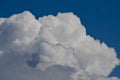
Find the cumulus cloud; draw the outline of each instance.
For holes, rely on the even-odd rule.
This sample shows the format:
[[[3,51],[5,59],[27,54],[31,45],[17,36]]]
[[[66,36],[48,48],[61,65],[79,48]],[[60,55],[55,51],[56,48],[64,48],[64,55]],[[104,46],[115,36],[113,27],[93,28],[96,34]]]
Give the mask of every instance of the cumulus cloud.
[[[120,79],[119,79],[115,77],[111,77],[109,78],[108,76],[111,72],[119,63],[119,59],[117,59],[115,50],[114,49],[109,47],[103,42],[102,43],[98,40],[96,40],[92,37],[90,35],[86,34],[86,30],[84,26],[82,25],[80,20],[77,16],[72,13],[60,13],[59,12],[57,16],[50,15],[42,17],[41,17],[37,20],[29,11],[25,11],[25,12],[18,14],[12,15],[11,17],[7,18],[0,18],[0,79],[3,80],[120,80]]]

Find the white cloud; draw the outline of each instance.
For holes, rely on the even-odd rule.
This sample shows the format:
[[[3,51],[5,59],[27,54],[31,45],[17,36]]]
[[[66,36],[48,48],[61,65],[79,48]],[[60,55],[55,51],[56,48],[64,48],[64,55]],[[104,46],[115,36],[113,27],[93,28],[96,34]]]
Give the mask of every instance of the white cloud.
[[[79,18],[72,13],[60,13],[56,16],[51,15],[42,17],[40,17],[38,21],[30,12],[26,11],[22,13],[13,15],[9,18],[1,18],[0,21],[0,55],[0,79],[3,80],[41,80],[93,80],[120,80],[120,79],[114,77],[108,78],[108,76],[115,67],[115,66],[119,64],[119,60],[117,59],[115,50],[113,48],[109,48],[106,44],[102,42],[101,44],[99,40],[96,40],[92,37],[86,34],[86,30],[84,26],[80,22]]]

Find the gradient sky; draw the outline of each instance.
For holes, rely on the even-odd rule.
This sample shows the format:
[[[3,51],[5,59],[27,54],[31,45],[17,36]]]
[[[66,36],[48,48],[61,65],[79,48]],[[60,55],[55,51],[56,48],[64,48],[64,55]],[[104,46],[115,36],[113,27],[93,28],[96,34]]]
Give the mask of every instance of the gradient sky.
[[[80,17],[82,24],[86,27],[87,33],[88,34],[92,36],[96,39],[98,39],[104,42],[110,47],[114,47],[117,53],[118,58],[120,58],[120,36],[119,38],[120,32],[120,0],[0,0],[0,17],[7,17],[11,16],[11,15],[16,13],[20,13],[26,10],[28,10],[33,13],[36,17],[37,19],[40,15],[41,16],[52,14],[55,15],[59,12],[72,12],[78,16],[79,17]],[[110,76],[116,76],[120,77],[120,66],[119,66],[114,69]]]

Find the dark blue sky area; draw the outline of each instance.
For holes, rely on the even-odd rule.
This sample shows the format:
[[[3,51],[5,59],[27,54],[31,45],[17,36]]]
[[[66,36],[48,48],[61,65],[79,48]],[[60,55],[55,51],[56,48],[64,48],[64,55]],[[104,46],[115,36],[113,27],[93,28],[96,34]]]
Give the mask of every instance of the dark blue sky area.
[[[113,47],[114,47],[117,53],[117,55],[120,59],[120,36],[119,38],[120,32],[120,0],[0,0],[0,17],[8,17],[13,14],[15,13],[19,13],[23,11],[28,10],[32,12],[36,17],[37,18],[40,16],[42,16],[50,14],[56,15],[59,12],[72,12],[78,16],[81,19],[83,26],[84,24],[87,30],[87,33],[92,36],[96,39],[100,39],[100,40],[105,42],[108,46]],[[120,67],[118,67],[112,72],[111,76],[116,76],[120,77]]]

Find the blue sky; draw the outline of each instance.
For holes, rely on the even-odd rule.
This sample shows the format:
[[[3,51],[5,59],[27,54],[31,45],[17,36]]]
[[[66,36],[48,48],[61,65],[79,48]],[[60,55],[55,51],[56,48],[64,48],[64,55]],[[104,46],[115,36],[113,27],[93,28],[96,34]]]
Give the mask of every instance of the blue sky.
[[[47,14],[52,14],[56,15],[59,12],[72,12],[78,16],[81,20],[83,25],[86,27],[87,33],[95,38],[100,40],[106,43],[108,46],[113,47],[114,47],[117,53],[118,58],[120,58],[120,36],[119,38],[120,30],[120,0],[0,0],[0,17],[8,17],[13,14],[15,13],[19,13],[24,11],[27,10],[31,11],[36,17],[37,18],[40,16],[49,15]],[[120,68],[118,65],[118,67],[114,69],[110,76],[116,76],[120,77]]]

